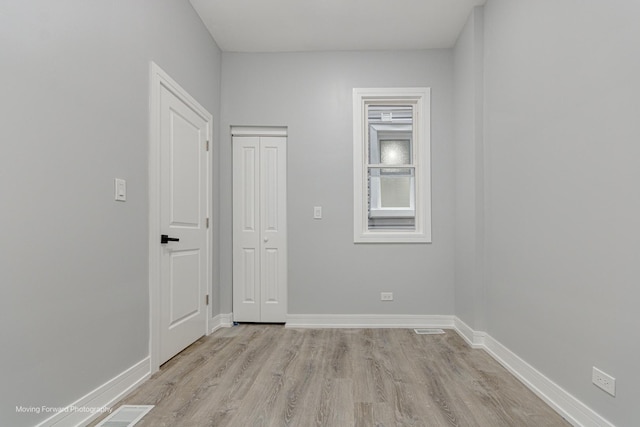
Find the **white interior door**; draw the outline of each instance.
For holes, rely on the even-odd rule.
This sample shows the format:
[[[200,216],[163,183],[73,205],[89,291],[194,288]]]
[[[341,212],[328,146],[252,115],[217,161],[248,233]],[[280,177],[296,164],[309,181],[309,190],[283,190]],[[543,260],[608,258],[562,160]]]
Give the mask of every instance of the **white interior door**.
[[[161,233],[169,238],[168,242],[162,244],[160,235],[157,243],[162,246],[160,260],[160,365],[206,333],[206,309],[208,249],[207,240],[207,223],[208,189],[207,180],[208,172],[207,151],[209,123],[189,105],[166,87],[162,86],[160,92],[160,225]]]
[[[286,222],[286,136],[233,136],[233,306],[234,320],[242,322],[282,322],[286,321],[287,281]]]

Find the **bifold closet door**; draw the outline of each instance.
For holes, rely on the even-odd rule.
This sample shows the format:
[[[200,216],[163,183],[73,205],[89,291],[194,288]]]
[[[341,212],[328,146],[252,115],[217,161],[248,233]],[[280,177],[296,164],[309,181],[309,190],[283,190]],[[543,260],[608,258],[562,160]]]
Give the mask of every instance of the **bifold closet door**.
[[[286,137],[233,136],[233,312],[235,321],[246,322],[284,322],[286,314],[287,281],[286,232]]]

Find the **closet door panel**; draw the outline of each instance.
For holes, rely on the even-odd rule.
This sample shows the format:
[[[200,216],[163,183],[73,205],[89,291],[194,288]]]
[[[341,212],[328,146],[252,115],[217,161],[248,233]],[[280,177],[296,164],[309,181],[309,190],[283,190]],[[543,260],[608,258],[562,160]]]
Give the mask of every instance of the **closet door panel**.
[[[261,225],[263,238],[261,256],[261,279],[262,283],[261,318],[263,322],[284,322],[286,318],[286,283],[287,278],[286,247],[287,242],[286,223],[286,137],[260,137],[261,158],[260,162],[261,174]]]
[[[234,137],[233,144],[233,312],[235,321],[254,322],[260,322],[260,282],[261,240],[260,231],[260,142],[258,137]]]

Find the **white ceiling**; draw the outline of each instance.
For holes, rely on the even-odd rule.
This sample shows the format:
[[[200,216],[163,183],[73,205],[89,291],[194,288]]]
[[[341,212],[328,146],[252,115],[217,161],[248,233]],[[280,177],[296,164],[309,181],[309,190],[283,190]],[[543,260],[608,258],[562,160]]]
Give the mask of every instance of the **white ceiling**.
[[[484,4],[486,0],[189,0],[222,50],[233,52],[277,52],[300,51],[374,50],[448,48],[453,46],[473,6]]]

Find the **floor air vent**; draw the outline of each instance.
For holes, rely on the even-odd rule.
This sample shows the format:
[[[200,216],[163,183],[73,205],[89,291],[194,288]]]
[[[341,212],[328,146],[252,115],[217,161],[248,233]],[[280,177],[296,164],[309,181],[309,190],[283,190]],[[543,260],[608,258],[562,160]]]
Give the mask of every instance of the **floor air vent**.
[[[414,330],[416,334],[423,334],[428,335],[439,334],[443,334],[445,333],[443,329],[425,328],[416,328]]]
[[[150,411],[155,405],[123,405],[97,425],[96,427],[132,427]]]

